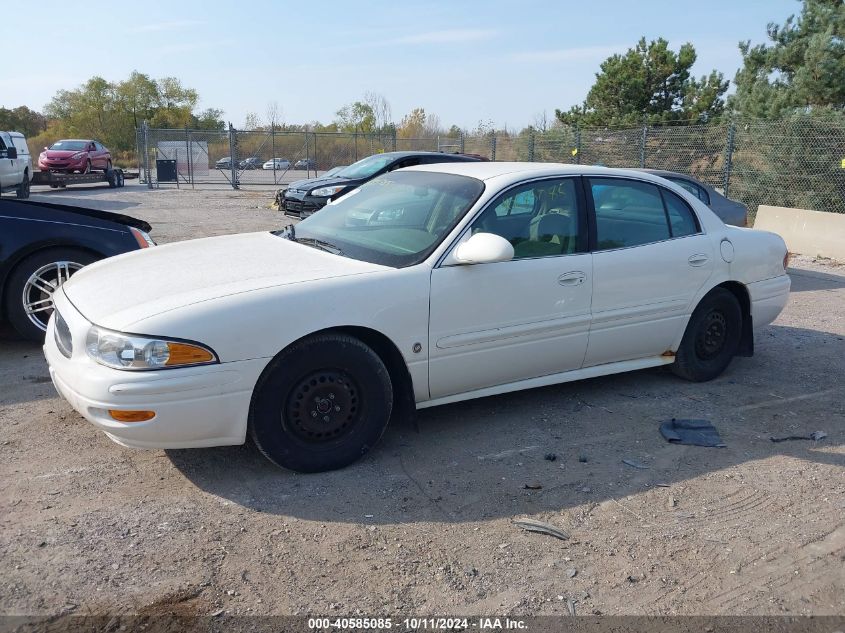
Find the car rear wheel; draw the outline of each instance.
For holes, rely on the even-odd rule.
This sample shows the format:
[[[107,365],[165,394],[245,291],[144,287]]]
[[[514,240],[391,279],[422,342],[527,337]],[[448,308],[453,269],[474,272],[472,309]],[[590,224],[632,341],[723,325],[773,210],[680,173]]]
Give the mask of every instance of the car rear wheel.
[[[729,291],[723,288],[715,288],[704,297],[693,312],[671,368],[676,375],[691,381],[700,382],[712,380],[721,374],[727,367],[738,350],[742,329],[742,313],[736,297]]]
[[[35,341],[43,341],[48,321],[53,311],[53,294],[57,288],[82,267],[99,259],[96,255],[80,249],[70,248],[54,248],[37,252],[24,259],[15,267],[10,276],[5,298],[6,311],[8,320],[21,337]]]
[[[25,172],[23,179],[16,191],[16,197],[20,199],[25,199],[29,198],[30,194],[30,180],[28,172]]]
[[[112,166],[112,162],[113,161],[109,160],[108,161],[105,168],[105,173],[111,172],[113,168]]]
[[[392,387],[388,370],[377,354],[360,340],[343,334],[323,334],[305,339],[279,354],[267,367],[256,385],[250,410],[249,433],[261,452],[278,466],[300,472],[319,472],[337,469],[349,465],[367,453],[378,441],[386,429],[393,408]]]

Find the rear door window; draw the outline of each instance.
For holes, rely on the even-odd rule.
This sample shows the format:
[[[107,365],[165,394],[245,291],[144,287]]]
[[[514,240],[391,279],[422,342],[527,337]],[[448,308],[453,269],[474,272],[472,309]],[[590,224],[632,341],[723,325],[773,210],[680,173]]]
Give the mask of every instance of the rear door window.
[[[592,193],[596,222],[596,250],[607,250],[637,246],[669,239],[671,235],[660,192],[655,185],[631,180],[603,178],[587,178]]]

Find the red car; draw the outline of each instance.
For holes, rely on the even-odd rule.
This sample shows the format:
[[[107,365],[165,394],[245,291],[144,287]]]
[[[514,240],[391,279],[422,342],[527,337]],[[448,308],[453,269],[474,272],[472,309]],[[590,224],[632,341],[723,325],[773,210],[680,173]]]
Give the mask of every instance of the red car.
[[[38,166],[43,171],[51,171],[88,173],[93,170],[102,170],[107,173],[112,167],[110,151],[100,143],[92,140],[67,139],[58,141],[48,147],[39,155]]]

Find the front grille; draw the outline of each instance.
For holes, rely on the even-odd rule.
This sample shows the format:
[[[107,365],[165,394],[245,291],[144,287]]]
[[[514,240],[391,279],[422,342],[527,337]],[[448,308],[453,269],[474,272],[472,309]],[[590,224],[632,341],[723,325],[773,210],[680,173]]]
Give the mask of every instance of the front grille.
[[[73,347],[71,333],[66,323],[58,311],[59,310],[54,310],[55,322],[55,340],[60,352],[67,358],[71,357]]]

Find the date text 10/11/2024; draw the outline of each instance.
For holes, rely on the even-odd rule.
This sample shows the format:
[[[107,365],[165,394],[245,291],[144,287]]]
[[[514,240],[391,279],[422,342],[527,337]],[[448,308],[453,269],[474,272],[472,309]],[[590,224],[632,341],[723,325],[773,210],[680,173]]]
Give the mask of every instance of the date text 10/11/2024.
[[[357,617],[353,618],[308,618],[308,628],[316,630],[329,629],[353,630],[357,629],[374,630],[382,629],[387,630],[397,627],[401,627],[405,630],[440,630],[457,631],[474,629],[495,631],[510,630],[525,630],[527,626],[525,621],[517,619],[490,617],[484,617],[475,619],[463,618],[412,617],[408,618],[376,618]]]

